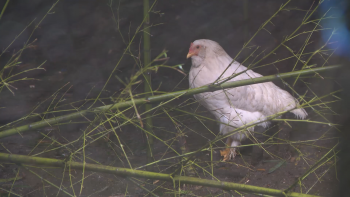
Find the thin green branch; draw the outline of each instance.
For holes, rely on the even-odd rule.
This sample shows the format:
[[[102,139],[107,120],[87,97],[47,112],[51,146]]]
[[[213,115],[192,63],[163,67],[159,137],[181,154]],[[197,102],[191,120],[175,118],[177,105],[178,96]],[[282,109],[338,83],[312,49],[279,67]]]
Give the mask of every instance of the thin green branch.
[[[149,4],[149,0],[144,0],[143,3],[143,8],[144,26],[143,33],[144,61],[143,66],[145,67],[149,67],[151,63],[151,49],[150,44],[151,46],[150,37],[150,28],[151,27],[147,28],[150,24],[150,18],[149,14],[150,10]],[[153,95],[153,92],[151,82],[151,74],[152,73],[148,72],[143,74],[145,80],[144,87],[145,96],[148,97]],[[153,138],[152,136],[145,133],[146,134],[148,146],[147,147],[147,159],[148,163],[153,161]],[[148,112],[146,115],[146,123],[145,128],[148,132],[153,133],[153,124],[151,115]],[[145,111],[149,111],[152,107],[152,103],[149,103],[144,106]],[[136,106],[135,108],[135,112],[136,110]]]
[[[3,8],[0,14],[0,18],[1,20],[2,16],[4,13],[7,7],[10,0],[7,0],[4,6],[3,7]]]
[[[305,172],[303,176],[299,177],[291,186],[286,189],[285,188],[285,192],[287,192],[291,190],[292,188],[305,179],[308,175],[314,171],[319,167],[322,165],[319,165],[328,155],[334,151],[338,144],[337,144],[331,149],[321,158],[312,166]],[[331,159],[329,158],[326,160],[328,161]]]
[[[138,105],[163,101],[168,99],[172,99],[183,96],[189,96],[200,93],[207,92],[211,92],[228,88],[232,88],[247,85],[266,82],[271,81],[275,81],[287,78],[311,74],[316,74],[320,72],[324,72],[341,67],[338,65],[334,66],[330,66],[318,68],[312,68],[303,70],[284,73],[262,77],[236,81],[227,82],[223,84],[212,84],[203,86],[198,88],[185,90],[163,94],[161,95],[151,96],[147,98],[141,98],[118,103],[80,111],[66,115],[56,117],[21,126],[14,128],[8,129],[4,131],[0,132],[0,139],[9,136],[19,133],[40,128],[47,126],[51,126],[58,123],[67,121],[71,121],[73,119],[81,117],[88,113],[98,113],[104,111],[124,108],[129,107],[134,105],[132,104]]]
[[[136,177],[152,179],[161,180],[172,182],[180,182],[183,184],[189,184],[205,186],[223,189],[224,190],[237,190],[245,192],[261,194],[276,196],[281,197],[315,197],[317,196],[311,195],[292,192],[290,194],[280,190],[247,185],[221,181],[217,181],[184,176],[179,176],[171,177],[169,174],[150,172],[109,166],[93,164],[85,164],[77,162],[67,161],[55,159],[47,158],[35,157],[20,155],[0,153],[0,161],[4,161],[8,162],[19,163],[23,165],[28,164],[64,168],[67,164],[72,169],[81,169],[85,168],[85,170],[97,172],[113,174],[118,176],[127,177]]]

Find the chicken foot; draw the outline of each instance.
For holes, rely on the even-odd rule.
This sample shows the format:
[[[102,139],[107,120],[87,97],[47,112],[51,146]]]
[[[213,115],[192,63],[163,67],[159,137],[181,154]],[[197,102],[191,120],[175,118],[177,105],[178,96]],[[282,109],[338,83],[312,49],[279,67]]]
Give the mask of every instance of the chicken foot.
[[[223,161],[232,160],[234,159],[237,154],[236,149],[237,149],[236,147],[240,145],[240,142],[232,139],[231,137],[228,137],[226,143],[226,145],[229,147],[224,150],[220,151],[221,156],[224,156]]]

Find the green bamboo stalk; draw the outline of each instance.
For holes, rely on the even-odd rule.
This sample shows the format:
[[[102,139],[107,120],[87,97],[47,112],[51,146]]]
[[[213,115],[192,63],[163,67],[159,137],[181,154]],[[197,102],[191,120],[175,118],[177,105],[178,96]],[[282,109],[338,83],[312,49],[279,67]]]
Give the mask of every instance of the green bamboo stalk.
[[[144,42],[144,67],[148,67],[151,62],[150,43],[150,27],[149,6],[149,0],[144,0],[143,3],[144,13],[143,11],[144,23],[144,28],[143,32]],[[144,88],[145,96],[147,97],[152,96],[151,78],[151,74],[149,72],[145,74],[144,75],[145,82],[144,84]],[[153,137],[150,135],[146,134],[148,146],[147,147],[147,159],[148,163],[154,162],[153,161]],[[148,132],[153,133],[153,124],[151,116],[148,112],[146,115],[146,128],[145,128]],[[145,105],[145,111],[148,111],[152,109],[152,104],[150,103]]]
[[[2,16],[4,13],[7,7],[10,0],[7,0],[4,6],[3,7],[3,8],[0,14],[0,18],[1,20]]]
[[[299,183],[305,179],[309,174],[313,172],[319,167],[321,166],[319,165],[329,154],[334,152],[335,148],[338,146],[338,142],[334,147],[330,149],[327,153],[314,164],[300,177],[290,186],[286,189],[283,191],[287,192],[289,191]],[[331,156],[327,161],[332,158]]]
[[[189,96],[200,93],[207,92],[211,92],[222,89],[231,88],[265,82],[272,81],[289,78],[297,76],[301,76],[311,74],[315,74],[320,72],[324,72],[335,69],[340,68],[339,64],[334,66],[330,66],[318,68],[312,68],[305,70],[296,71],[266,76],[265,77],[253,78],[244,80],[227,82],[222,84],[211,84],[203,86],[198,88],[172,92],[160,95],[152,96],[145,98],[134,99],[133,101],[127,101],[118,103],[80,111],[66,115],[56,117],[17,127],[5,130],[0,133],[0,139],[9,136],[31,130],[53,125],[62,122],[66,121],[70,121],[73,119],[81,117],[89,113],[97,113],[102,111],[118,109],[129,107],[134,105],[139,105],[149,103],[153,103],[175,98],[176,97],[185,96]]]
[[[225,190],[236,190],[244,192],[252,193],[269,195],[281,197],[317,197],[317,196],[292,192],[286,193],[280,190],[267,188],[235,183],[221,181],[217,181],[185,176],[178,176],[172,177],[168,174],[136,170],[125,168],[121,168],[110,166],[101,165],[95,164],[91,164],[69,161],[48,158],[36,157],[20,155],[12,154],[0,153],[0,161],[18,163],[22,165],[37,165],[49,167],[59,167],[64,168],[67,164],[71,168],[81,170],[85,167],[85,170],[97,172],[113,174],[118,176],[125,177],[135,177],[152,179],[161,180],[172,182],[181,182],[181,184],[188,184],[205,186],[210,187],[219,188]]]

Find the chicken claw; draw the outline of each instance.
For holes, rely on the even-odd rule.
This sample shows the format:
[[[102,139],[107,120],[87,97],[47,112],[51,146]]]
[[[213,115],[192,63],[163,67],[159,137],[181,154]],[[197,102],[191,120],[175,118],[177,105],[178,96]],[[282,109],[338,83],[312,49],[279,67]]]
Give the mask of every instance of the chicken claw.
[[[220,150],[220,155],[224,157],[223,160],[223,161],[232,160],[234,159],[237,154],[235,148],[227,148],[224,150]]]

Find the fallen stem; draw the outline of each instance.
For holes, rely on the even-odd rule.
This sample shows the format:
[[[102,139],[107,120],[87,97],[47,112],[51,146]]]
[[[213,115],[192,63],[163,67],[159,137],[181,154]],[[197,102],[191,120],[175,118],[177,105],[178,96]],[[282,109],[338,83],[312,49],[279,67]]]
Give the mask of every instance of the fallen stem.
[[[127,177],[135,177],[152,179],[161,180],[172,182],[180,182],[183,184],[189,184],[205,186],[223,189],[224,190],[237,190],[245,192],[270,195],[281,197],[317,197],[317,196],[305,194],[297,193],[293,192],[287,193],[281,190],[267,188],[235,183],[228,182],[222,181],[217,181],[198,178],[185,176],[178,176],[172,177],[168,174],[136,170],[125,168],[121,168],[109,166],[94,164],[90,164],[71,161],[67,161],[55,159],[12,154],[0,153],[0,161],[10,162],[17,163],[23,165],[29,164],[34,165],[38,165],[50,167],[59,167],[64,168],[67,164],[72,169],[77,169],[81,170],[84,168],[85,170],[97,172],[113,174],[118,176]]]
[[[90,109],[84,110],[66,115],[56,117],[17,127],[5,130],[0,133],[0,139],[9,136],[19,133],[44,127],[53,125],[54,124],[66,121],[70,121],[73,119],[81,117],[89,113],[97,113],[102,111],[118,109],[129,107],[135,105],[141,105],[141,104],[158,102],[177,97],[184,96],[189,96],[200,93],[207,92],[213,92],[219,90],[253,84],[266,82],[289,78],[292,77],[318,73],[319,72],[323,72],[338,68],[340,68],[340,65],[336,65],[334,66],[330,66],[318,68],[312,68],[303,70],[284,73],[262,77],[256,78],[252,78],[244,80],[236,81],[232,81],[221,84],[211,84],[203,86],[198,88],[190,89],[153,96],[146,98],[141,98],[109,105],[107,105]]]

